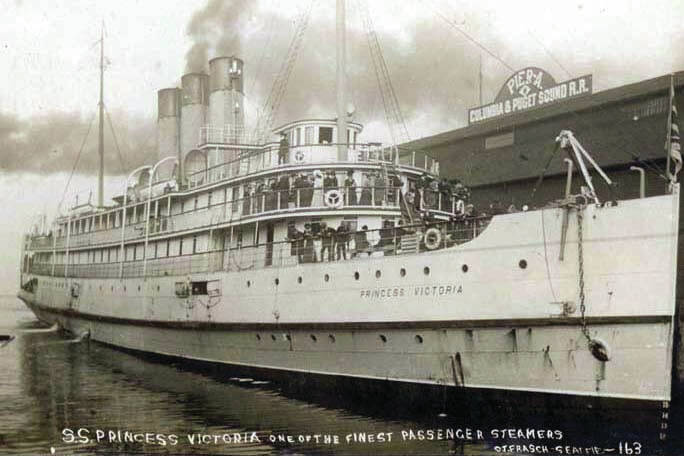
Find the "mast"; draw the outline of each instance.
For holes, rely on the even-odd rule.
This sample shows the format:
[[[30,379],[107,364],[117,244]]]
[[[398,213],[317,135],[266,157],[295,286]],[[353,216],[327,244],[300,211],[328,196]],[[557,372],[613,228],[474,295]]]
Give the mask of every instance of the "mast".
[[[97,203],[97,207],[103,207],[104,167],[104,130],[103,126],[104,118],[103,114],[104,110],[103,95],[103,86],[104,80],[103,76],[104,68],[104,55],[103,51],[104,39],[104,23],[101,31],[100,64],[100,86],[99,109],[99,126],[98,145],[99,163],[98,180]]]
[[[338,161],[347,161],[347,123],[346,119],[345,80],[346,67],[345,58],[346,54],[345,19],[345,0],[337,0],[336,9],[337,26],[336,29],[336,47],[337,63],[336,82],[337,116],[337,143],[338,150],[337,157]]]

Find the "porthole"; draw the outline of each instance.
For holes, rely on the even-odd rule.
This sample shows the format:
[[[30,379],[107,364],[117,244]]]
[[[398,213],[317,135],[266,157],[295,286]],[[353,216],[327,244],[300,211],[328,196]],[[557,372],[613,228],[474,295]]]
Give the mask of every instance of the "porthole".
[[[303,280],[301,276],[299,276],[297,280],[299,284],[301,284]]]
[[[468,272],[468,268],[469,269],[467,264],[463,264],[461,269],[462,269],[463,272],[466,273]]]
[[[415,338],[414,337],[416,343],[421,344],[423,343],[423,337],[420,335],[416,335]]]
[[[360,275],[358,271],[357,270],[354,274],[354,276],[355,280],[359,280],[360,276]]]
[[[278,286],[279,284],[279,280],[277,277],[275,280],[275,285]]]
[[[311,334],[310,337],[313,342],[317,342],[317,337],[313,334]]]
[[[336,341],[336,339],[334,335],[333,334],[329,334],[328,338],[330,342],[331,343],[335,343]]]
[[[381,334],[380,333],[379,338],[383,343],[386,343],[387,341],[387,337],[385,335]]]
[[[160,289],[160,287],[158,284],[157,286],[157,290],[159,293]]]
[[[405,268],[401,268],[400,271],[400,275],[401,277],[405,277],[406,275],[406,270]]]
[[[380,270],[376,270],[375,275],[375,276],[378,280],[381,276],[382,275]]]
[[[276,341],[276,336],[273,334],[271,334],[271,337],[272,341]]]
[[[527,261],[525,259],[521,259],[519,262],[519,267],[522,269],[526,269],[527,265]]]
[[[256,339],[259,341],[261,341],[261,337],[260,334],[256,334]]]
[[[249,279],[246,283],[246,284],[248,288],[251,287],[251,282]]]
[[[124,292],[128,291],[127,290],[127,288],[125,285],[123,288]]]
[[[139,284],[137,288],[138,292],[142,291],[141,290],[141,288]]]
[[[430,268],[426,266],[427,267],[424,267],[423,271],[425,275],[429,275],[430,273]]]
[[[324,278],[325,282],[329,282],[330,278],[329,274],[325,274]]]

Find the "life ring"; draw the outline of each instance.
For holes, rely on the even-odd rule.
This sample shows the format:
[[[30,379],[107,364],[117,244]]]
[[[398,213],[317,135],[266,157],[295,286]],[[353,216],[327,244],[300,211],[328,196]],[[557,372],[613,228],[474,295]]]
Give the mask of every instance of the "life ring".
[[[300,163],[304,161],[305,155],[303,151],[301,150],[297,150],[294,155],[294,157],[295,161]]]
[[[425,245],[428,250],[434,250],[439,247],[442,240],[442,235],[438,228],[429,228],[426,232],[424,236],[424,241]]]
[[[341,208],[343,205],[343,193],[339,190],[333,189],[326,192],[324,198],[325,205],[330,208],[337,209]]]

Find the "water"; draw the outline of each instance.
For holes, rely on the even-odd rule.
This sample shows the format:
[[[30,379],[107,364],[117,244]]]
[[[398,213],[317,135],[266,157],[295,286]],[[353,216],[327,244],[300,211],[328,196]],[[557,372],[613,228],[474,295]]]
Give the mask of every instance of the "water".
[[[44,328],[16,297],[0,297],[0,334],[14,334],[16,338],[0,350],[0,454],[143,454],[240,454],[253,455],[276,454],[422,454],[493,455],[507,449],[509,454],[529,454],[530,449],[502,448],[506,445],[534,444],[547,447],[549,454],[559,454],[557,446],[603,445],[615,449],[611,454],[619,454],[619,441],[635,442],[634,436],[609,434],[603,427],[595,428],[595,435],[588,435],[568,422],[552,425],[540,419],[536,428],[560,430],[563,440],[499,438],[492,437],[492,429],[520,427],[502,419],[498,410],[492,409],[487,422],[472,423],[451,415],[437,406],[426,414],[413,416],[380,407],[369,407],[367,402],[352,403],[331,393],[325,402],[297,396],[273,384],[254,379],[230,377],[230,372],[221,377],[175,364],[146,359],[91,342],[78,342],[59,332],[26,332],[31,329]],[[469,428],[475,439],[438,439],[437,429]],[[654,443],[642,442],[641,455],[682,455]],[[434,439],[419,439],[420,430],[435,429]],[[198,434],[202,434],[205,443],[197,443]],[[481,430],[485,438],[477,439],[477,430]]]

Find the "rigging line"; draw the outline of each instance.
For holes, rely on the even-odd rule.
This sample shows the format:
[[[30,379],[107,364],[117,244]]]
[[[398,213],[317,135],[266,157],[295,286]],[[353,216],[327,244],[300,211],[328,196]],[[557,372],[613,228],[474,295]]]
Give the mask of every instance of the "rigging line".
[[[537,37],[533,34],[531,30],[528,29],[527,32],[533,39],[558,66],[565,72],[568,78],[572,78],[573,77],[569,70],[563,65]]]
[[[114,142],[117,152],[121,168],[121,171],[124,175],[127,168],[123,159],[119,146],[116,134],[114,130],[110,114],[105,104],[103,103],[105,110],[106,115],[110,129]]]
[[[500,57],[486,47],[465,31],[454,22],[447,17],[436,8],[435,5],[432,5],[432,9],[434,10],[435,14],[443,20],[450,26],[466,37],[467,40],[499,62],[508,69],[513,72],[516,71]]]
[[[546,235],[545,224],[544,210],[542,207],[540,211],[541,218],[541,222],[542,234],[544,250],[544,258],[546,266],[547,278],[550,290],[554,300],[554,302],[558,302],[551,278],[550,267],[548,259],[547,244],[547,239]]]
[[[269,33],[266,38],[266,41],[264,45],[260,56],[254,72],[254,76],[249,86],[248,93],[252,94],[256,81],[260,79],[261,71],[261,67],[265,57],[267,49],[269,49],[272,40],[275,33],[273,25],[275,21],[276,16],[274,15],[271,20],[268,26]]]
[[[635,154],[624,151],[622,147],[614,148],[629,156],[633,160],[639,163],[662,179],[667,180],[666,176],[664,176],[664,172],[654,163],[649,163],[642,160]],[[547,54],[559,67],[563,69],[569,78],[572,78],[572,74],[570,73],[541,41],[537,39],[535,35],[528,29],[528,33],[542,48]],[[586,126],[591,131],[595,128],[585,120],[576,112],[572,110],[572,114],[577,118],[579,124]],[[622,134],[619,141],[619,145],[626,145],[628,141]]]
[[[502,64],[511,71],[516,71],[502,59],[488,49],[474,38],[468,34],[452,21],[432,5],[433,9],[437,15],[449,25],[458,31],[474,44]],[[639,157],[627,152],[622,151],[622,148],[617,148],[622,152],[629,155],[632,160],[635,160],[639,163],[662,179],[667,180],[662,170],[657,165],[643,161]],[[579,115],[579,114],[573,111],[572,114],[577,117],[577,118],[581,124],[587,125],[590,130],[594,128],[592,126],[587,124]],[[557,63],[570,75],[570,74],[543,45],[544,49],[553,59]]]
[[[66,196],[66,194],[72,178],[74,174],[84,148],[95,118],[95,114],[94,112],[90,122],[85,136],[83,140],[78,153],[65,187],[61,200],[57,207],[57,212],[59,212]]]
[[[556,143],[554,148],[549,157],[542,171],[539,176],[537,181],[533,189],[529,201],[531,205],[534,201],[535,195],[543,180],[545,175],[549,168],[556,154],[560,148],[560,144]]]

